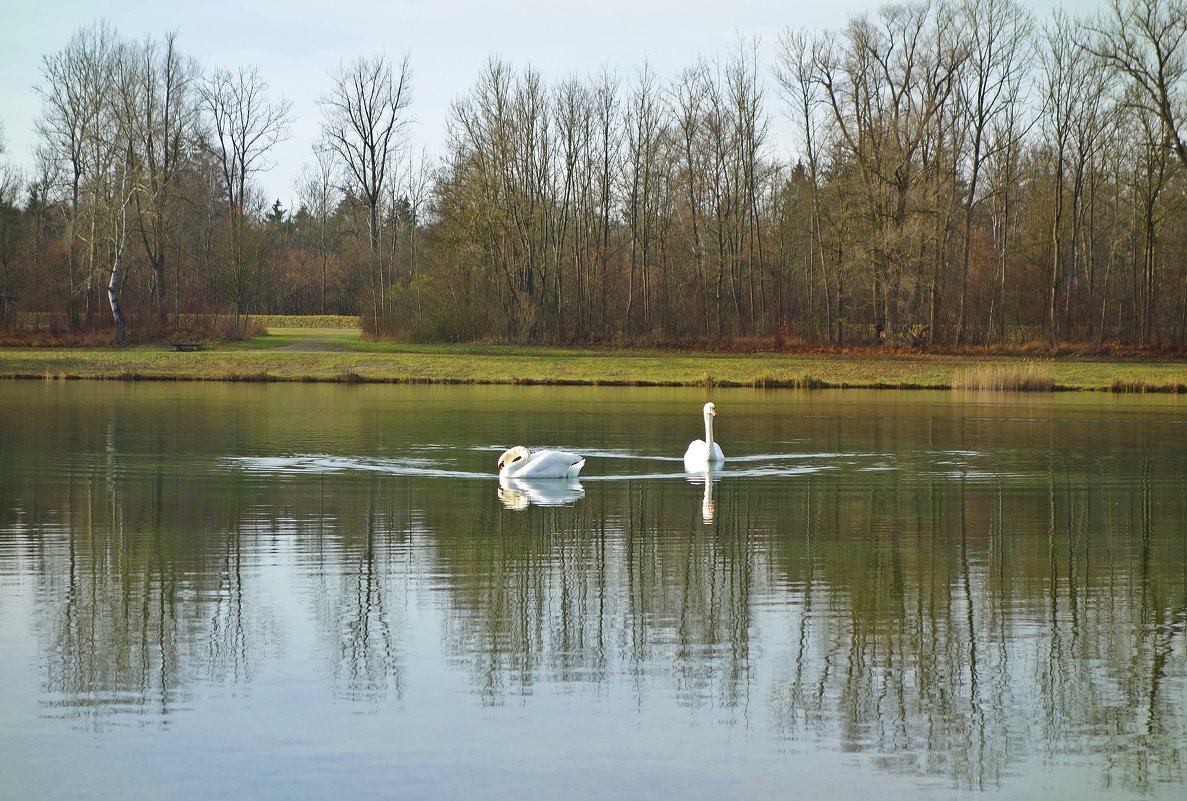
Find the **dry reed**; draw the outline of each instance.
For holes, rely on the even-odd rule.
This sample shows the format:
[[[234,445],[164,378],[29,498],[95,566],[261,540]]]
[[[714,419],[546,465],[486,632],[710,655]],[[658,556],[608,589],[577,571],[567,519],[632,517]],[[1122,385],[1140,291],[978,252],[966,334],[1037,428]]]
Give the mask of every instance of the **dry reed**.
[[[964,390],[1016,391],[1029,391],[1048,392],[1056,389],[1051,365],[1031,362],[1018,364],[991,364],[972,367],[956,371],[952,380],[952,388]]]

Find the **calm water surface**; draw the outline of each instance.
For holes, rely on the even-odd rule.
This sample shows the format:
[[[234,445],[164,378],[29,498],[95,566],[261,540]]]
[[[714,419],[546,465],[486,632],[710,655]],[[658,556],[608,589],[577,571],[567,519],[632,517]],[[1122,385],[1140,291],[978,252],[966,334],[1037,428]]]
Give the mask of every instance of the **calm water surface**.
[[[701,430],[702,391],[680,390],[62,383],[0,383],[0,799],[498,799],[937,798],[1184,798],[1187,777],[1187,401],[1174,397],[1030,396],[930,393],[716,391],[717,433],[729,461],[712,476],[686,476],[680,456]],[[581,480],[500,487],[493,470],[498,453],[512,444],[578,450],[589,457]]]

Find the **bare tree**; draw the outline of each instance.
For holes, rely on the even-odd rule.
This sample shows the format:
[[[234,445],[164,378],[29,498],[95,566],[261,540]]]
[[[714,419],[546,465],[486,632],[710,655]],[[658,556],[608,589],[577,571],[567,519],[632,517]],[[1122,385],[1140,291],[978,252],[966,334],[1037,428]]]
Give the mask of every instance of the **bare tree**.
[[[407,54],[395,68],[385,54],[359,57],[348,64],[343,64],[332,74],[333,88],[319,100],[323,111],[323,136],[327,146],[337,157],[347,179],[344,189],[359,198],[367,207],[370,251],[376,262],[376,311],[381,316],[386,316],[386,288],[392,281],[379,257],[382,214],[381,209],[390,175],[395,170],[398,153],[405,145],[405,133],[409,120],[406,110],[411,101],[411,68]]]
[[[1067,172],[1073,161],[1073,135],[1076,120],[1082,115],[1082,107],[1089,102],[1093,67],[1091,55],[1076,43],[1074,24],[1058,11],[1045,31],[1045,45],[1042,61],[1042,78],[1045,95],[1044,129],[1050,150],[1053,170],[1050,267],[1047,289],[1046,317],[1050,336],[1054,339],[1060,336],[1058,310],[1060,291],[1067,292],[1069,238],[1066,230],[1067,206]]]
[[[176,33],[168,33],[160,44],[149,38],[135,52],[138,86],[143,105],[142,113],[136,121],[136,146],[140,156],[144,191],[136,194],[136,208],[144,251],[153,271],[158,316],[163,323],[167,316],[167,275],[168,253],[180,217],[179,178],[192,153],[197,133],[198,107],[194,89],[199,73],[197,63],[179,52],[176,46]]]
[[[20,244],[21,234],[20,211],[17,206],[19,196],[25,183],[24,179],[19,170],[5,159],[0,161],[0,324],[6,323],[13,282],[14,264]],[[3,123],[0,120],[0,157],[5,153],[6,144]]]
[[[411,68],[407,54],[394,69],[386,54],[359,57],[348,64],[342,64],[332,76],[335,85],[320,101],[324,117],[322,130],[327,145],[337,156],[349,179],[349,189],[366,202],[369,214],[369,234],[372,253],[379,248],[379,207],[390,171],[394,171],[396,156],[405,144],[404,133],[410,121],[406,111],[411,102]]]
[[[1171,151],[1163,143],[1166,133],[1163,119],[1153,110],[1138,103],[1133,114],[1127,115],[1123,130],[1129,133],[1129,179],[1133,211],[1131,219],[1133,224],[1132,241],[1141,255],[1132,262],[1133,307],[1135,312],[1133,323],[1138,344],[1145,346],[1153,344],[1156,308],[1159,300],[1160,268],[1163,246],[1161,240],[1168,216],[1175,211],[1166,201],[1166,190],[1174,172]],[[1137,87],[1130,87],[1131,94],[1140,91]]]
[[[145,112],[135,48],[121,39],[112,27],[103,23],[78,31],[64,50],[43,62],[44,85],[40,91],[47,104],[38,127],[46,141],[49,158],[68,165],[69,199],[67,210],[67,235],[70,241],[68,264],[72,300],[83,290],[90,296],[95,292],[102,276],[106,276],[106,293],[119,345],[125,342],[126,328],[119,296],[126,271],[127,248],[133,220],[131,205],[142,188],[141,160],[135,131]]]
[[[990,131],[996,121],[1017,105],[1020,76],[1029,66],[1029,38],[1031,23],[1029,14],[1013,0],[962,0],[960,15],[968,41],[968,56],[965,80],[961,82],[959,95],[964,125],[968,133],[967,158],[967,186],[963,206],[964,218],[958,317],[956,340],[958,345],[964,341],[969,317],[967,298],[974,209],[985,198],[980,189],[985,163],[994,156],[994,146],[1009,146],[1009,140],[991,138]]]
[[[291,101],[283,100],[275,101],[268,98],[268,85],[256,67],[236,70],[218,69],[206,77],[200,88],[201,102],[208,128],[206,146],[220,166],[224,192],[231,214],[242,219],[246,207],[248,182],[256,173],[270,169],[269,152],[275,145],[289,137]]]
[[[605,333],[613,327],[608,319],[607,291],[610,283],[609,264],[611,257],[611,239],[612,217],[616,200],[617,170],[613,169],[622,149],[623,131],[619,78],[607,69],[600,74],[595,84],[593,167],[594,176],[592,184],[599,236],[596,247],[599,276],[596,309],[597,326]]]
[[[1086,27],[1092,38],[1085,46],[1107,65],[1132,80],[1137,90],[1131,101],[1161,119],[1166,142],[1183,166],[1187,168],[1187,144],[1184,127],[1187,122],[1187,0],[1108,0],[1108,5],[1096,21]]]
[[[136,130],[145,113],[146,96],[140,90],[139,62],[133,45],[120,41],[113,50],[111,62],[103,67],[107,70],[109,97],[99,141],[95,146],[97,160],[92,191],[95,219],[102,215],[105,225],[101,235],[106,238],[105,242],[92,242],[92,251],[98,251],[101,244],[106,255],[107,295],[116,332],[116,342],[123,346],[126,335],[126,325],[120,297],[127,263],[128,249],[133,220],[133,203],[144,191],[142,157],[137,148]]]
[[[274,101],[267,97],[268,85],[255,67],[232,71],[220,69],[208,75],[199,90],[207,127],[206,148],[218,165],[228,214],[228,234],[224,259],[229,272],[221,281],[224,290],[230,293],[235,311],[236,330],[259,282],[259,271],[262,267],[259,236],[247,226],[248,210],[256,211],[262,206],[253,195],[250,179],[257,173],[270,168],[268,155],[272,147],[289,136],[291,104],[286,100]]]
[[[758,43],[757,39],[748,41],[740,40],[727,63],[724,75],[732,119],[733,137],[737,143],[734,211],[736,236],[734,255],[736,295],[744,296],[745,315],[741,320],[743,330],[752,329],[766,312],[765,265],[763,235],[759,219],[761,187],[767,182],[769,168],[765,155],[769,122],[764,107],[764,93],[758,63]],[[746,272],[744,282],[740,273],[744,265]]]
[[[584,290],[588,280],[585,257],[589,249],[587,191],[591,177],[587,168],[593,117],[592,94],[582,81],[574,77],[564,81],[554,90],[553,101],[557,148],[559,193],[556,223],[560,229],[556,238],[557,286],[557,301],[560,308],[569,314],[574,327],[579,328],[583,325]],[[567,265],[571,274],[572,282],[567,282],[564,269]]]
[[[919,214],[917,190],[928,175],[920,169],[920,155],[953,94],[957,72],[968,53],[955,42],[956,23],[949,9],[939,3],[918,2],[881,8],[875,18],[857,18],[846,28],[843,48],[820,48],[816,53],[815,71],[832,116],[840,148],[857,167],[867,195],[867,217],[878,225],[878,238],[872,249],[871,299],[878,319],[891,339],[899,336],[906,282],[916,273],[913,263],[919,251],[912,241],[914,218]]]
[[[814,51],[827,45],[825,37],[815,37],[803,30],[788,30],[780,36],[780,46],[775,73],[792,117],[801,129],[803,148],[811,194],[811,221],[810,226],[812,245],[807,253],[808,269],[806,311],[810,321],[814,316],[816,288],[819,283],[824,284],[825,332],[832,332],[832,308],[823,247],[820,194],[820,169],[821,163],[819,137],[821,125],[818,110],[821,105],[820,89],[813,73]],[[820,282],[815,278],[819,265],[824,280]]]
[[[687,68],[679,74],[670,90],[670,113],[679,132],[678,142],[680,169],[683,187],[683,202],[686,206],[690,235],[693,277],[702,294],[701,300],[702,308],[707,310],[708,300],[706,293],[704,231],[701,221],[705,204],[705,174],[701,141],[703,134],[703,117],[708,81],[708,66],[703,62],[699,62],[695,67]],[[701,322],[700,334],[707,336],[710,332],[710,321],[707,314],[697,315]]]
[[[401,188],[401,193],[407,216],[405,221],[408,227],[406,239],[408,266],[408,279],[415,282],[419,275],[418,248],[421,227],[427,222],[426,213],[433,177],[433,163],[422,149],[419,153],[409,153],[407,164]]]
[[[42,82],[38,87],[44,106],[36,127],[44,143],[43,154],[53,167],[50,172],[60,171],[67,183],[64,213],[65,218],[67,305],[68,318],[72,327],[77,327],[81,319],[81,302],[89,315],[96,290],[91,254],[83,251],[81,246],[87,226],[84,192],[97,167],[96,146],[100,143],[105,105],[106,75],[115,39],[115,32],[105,22],[77,31],[61,52],[42,58]]]
[[[646,64],[638,73],[628,101],[630,108],[630,127],[627,133],[627,182],[626,213],[631,236],[631,243],[624,325],[628,334],[633,333],[634,323],[634,309],[637,283],[641,289],[643,326],[648,326],[650,313],[648,287],[654,228],[654,212],[661,124],[657,82],[654,71]]]
[[[321,314],[325,314],[328,265],[336,248],[336,239],[333,217],[341,199],[335,166],[331,153],[324,148],[314,148],[315,162],[303,168],[297,179],[297,190],[300,201],[306,210],[312,223],[314,248],[320,269],[320,296],[319,309]]]
[[[1016,222],[1014,213],[1020,192],[1018,182],[1025,124],[1022,119],[1023,108],[1020,101],[1009,105],[1003,114],[992,124],[988,136],[989,141],[986,178],[990,208],[990,228],[995,247],[995,270],[991,290],[986,328],[991,338],[1003,339],[1007,330],[1006,295],[1008,264]],[[1020,98],[1020,92],[1016,88],[1013,95]]]

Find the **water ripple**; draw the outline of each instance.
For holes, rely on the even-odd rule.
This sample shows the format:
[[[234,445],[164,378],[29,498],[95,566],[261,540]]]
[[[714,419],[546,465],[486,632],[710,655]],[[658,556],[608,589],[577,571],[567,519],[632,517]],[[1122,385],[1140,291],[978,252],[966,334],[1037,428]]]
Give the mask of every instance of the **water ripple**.
[[[1005,472],[978,464],[985,454],[968,450],[922,452],[916,460],[876,452],[810,452],[764,453],[729,456],[723,466],[710,472],[715,481],[723,478],[792,477],[839,470],[855,470],[859,472],[893,472],[908,469],[917,474],[979,479],[1006,476]],[[452,467],[445,447],[431,445],[415,448],[417,454],[393,457],[316,454],[292,454],[277,456],[225,456],[226,463],[237,469],[260,474],[329,474],[355,471],[401,476],[465,479],[495,479],[497,472],[465,470]],[[660,480],[702,475],[684,470],[681,457],[607,449],[580,449],[590,462],[581,480],[597,482]],[[466,452],[497,453],[504,449],[502,445],[467,447]],[[651,463],[651,469],[631,470],[629,464]]]
[[[393,458],[338,456],[319,454],[301,454],[297,455],[266,457],[241,456],[227,457],[227,462],[237,468],[256,473],[303,474],[324,474],[357,471],[381,473],[391,475],[444,477],[453,478],[490,478],[491,474],[442,468],[432,460],[413,457]]]

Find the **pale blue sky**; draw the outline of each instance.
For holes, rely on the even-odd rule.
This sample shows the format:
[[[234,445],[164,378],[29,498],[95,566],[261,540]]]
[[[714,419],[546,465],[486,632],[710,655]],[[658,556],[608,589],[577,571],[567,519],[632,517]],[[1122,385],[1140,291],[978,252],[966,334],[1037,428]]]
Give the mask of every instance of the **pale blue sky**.
[[[857,14],[883,5],[872,0],[826,0],[819,2],[756,0],[524,0],[500,4],[463,0],[430,0],[383,2],[376,0],[277,0],[182,2],[154,0],[44,0],[14,0],[4,12],[0,33],[0,117],[7,136],[9,157],[22,166],[32,163],[33,125],[41,104],[33,88],[40,81],[41,57],[61,50],[76,29],[105,17],[124,35],[137,38],[177,30],[179,47],[206,67],[257,65],[276,94],[292,100],[295,119],[292,138],[275,149],[275,169],[260,178],[269,195],[289,205],[293,178],[309,156],[321,119],[316,100],[328,87],[327,71],[344,59],[382,50],[397,58],[408,51],[415,75],[412,113],[419,120],[411,135],[414,144],[433,153],[439,148],[450,102],[469,91],[488,57],[499,54],[517,66],[531,64],[550,79],[612,67],[625,77],[646,61],[663,76],[694,63],[697,57],[722,55],[741,37],[758,36],[769,55],[780,31],[791,25],[835,29]],[[1101,0],[1022,0],[1044,16],[1054,4],[1080,11],[1096,8]]]

